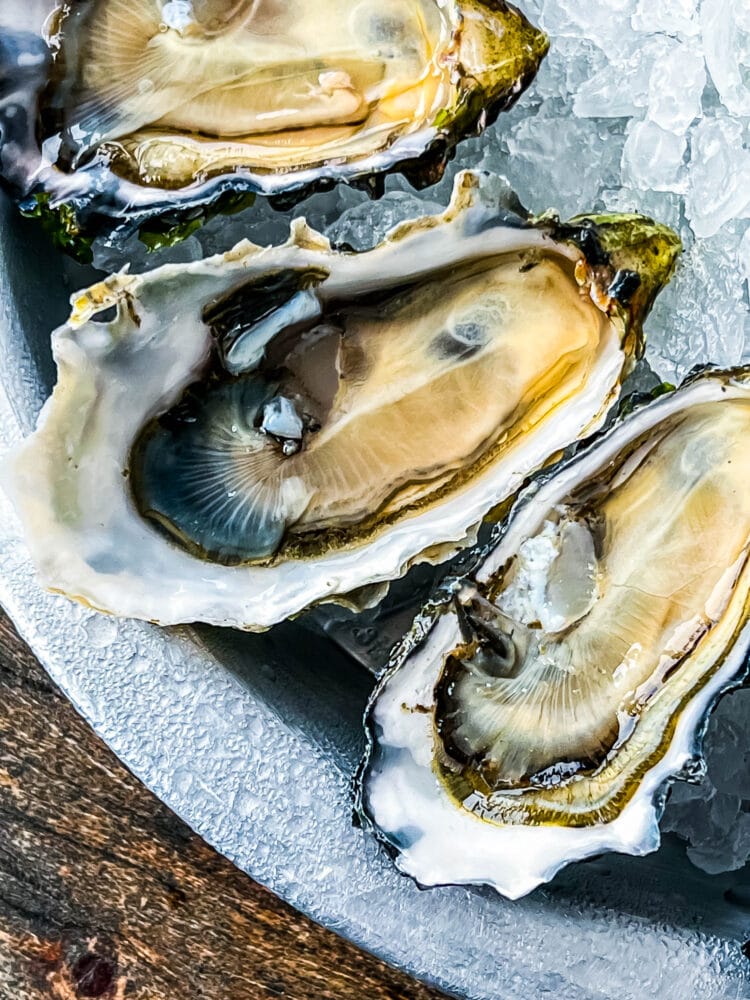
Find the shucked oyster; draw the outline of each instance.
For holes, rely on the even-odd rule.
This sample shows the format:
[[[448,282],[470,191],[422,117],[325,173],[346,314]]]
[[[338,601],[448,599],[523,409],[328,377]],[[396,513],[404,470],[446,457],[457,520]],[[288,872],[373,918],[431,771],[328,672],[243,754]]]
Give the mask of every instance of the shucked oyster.
[[[321,235],[296,222],[287,245],[264,249],[244,243],[225,255],[191,265],[167,266],[142,276],[117,275],[74,298],[71,320],[53,336],[60,380],[34,434],[15,457],[11,488],[46,586],[111,612],[169,623],[197,620],[259,628],[269,626],[316,602],[340,598],[358,588],[395,579],[417,561],[440,561],[471,541],[482,518],[559,450],[601,424],[640,346],[640,321],[672,269],[679,244],[672,231],[635,215],[581,219],[567,225],[513,214],[505,183],[488,175],[462,173],[445,214],[404,224],[367,253],[335,252]],[[101,312],[115,306],[117,318],[104,322]]]
[[[515,898],[550,879],[564,863],[609,850],[640,854],[656,849],[667,779],[696,769],[707,714],[718,695],[742,675],[750,642],[750,465],[747,444],[750,427],[750,369],[705,374],[674,393],[633,413],[574,459],[540,476],[517,502],[498,541],[483,556],[473,579],[456,585],[450,597],[430,610],[374,697],[368,720],[373,745],[364,769],[360,804],[367,818],[398,854],[398,866],[423,884],[481,882]]]
[[[514,102],[533,77],[547,49],[547,38],[502,0],[222,0],[85,0],[60,6],[48,22],[51,56],[39,37],[7,34],[0,38],[8,79],[4,89],[15,110],[6,122],[4,175],[23,196],[47,192],[53,204],[70,200],[81,222],[90,211],[114,216],[165,212],[204,205],[231,190],[283,196],[344,178],[351,180],[402,168],[416,182],[433,182],[441,173],[450,150],[463,135],[481,128]]]

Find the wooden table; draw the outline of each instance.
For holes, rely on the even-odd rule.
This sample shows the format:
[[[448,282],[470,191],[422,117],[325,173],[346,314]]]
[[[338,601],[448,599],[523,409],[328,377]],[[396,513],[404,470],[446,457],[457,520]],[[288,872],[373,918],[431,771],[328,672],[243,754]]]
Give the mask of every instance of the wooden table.
[[[88,997],[115,1000],[256,1000],[281,997],[302,1000],[436,1000],[442,995],[396,972],[295,912],[219,856],[137,781],[78,716],[16,634],[9,620],[0,613],[0,1000],[75,1000]]]

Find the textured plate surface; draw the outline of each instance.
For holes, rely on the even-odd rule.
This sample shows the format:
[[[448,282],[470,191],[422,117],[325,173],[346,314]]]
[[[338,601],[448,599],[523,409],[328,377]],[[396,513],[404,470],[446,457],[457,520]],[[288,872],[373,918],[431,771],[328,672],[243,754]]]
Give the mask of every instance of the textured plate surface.
[[[364,669],[302,621],[258,637],[209,628],[159,630],[144,624],[103,617],[39,590],[14,517],[4,498],[0,498],[0,599],[54,679],[129,768],[200,834],[250,875],[311,916],[387,960],[464,997],[539,998],[690,997],[750,997],[750,966],[739,946],[750,930],[750,879],[744,874],[710,878],[689,865],[680,846],[668,842],[658,854],[643,860],[609,857],[572,868],[547,888],[513,904],[488,891],[460,888],[422,891],[394,871],[384,853],[351,822],[350,779],[364,744],[359,720],[372,682]],[[39,234],[4,202],[0,206],[0,448],[4,450],[31,429],[53,378],[48,332],[67,314],[65,267]]]

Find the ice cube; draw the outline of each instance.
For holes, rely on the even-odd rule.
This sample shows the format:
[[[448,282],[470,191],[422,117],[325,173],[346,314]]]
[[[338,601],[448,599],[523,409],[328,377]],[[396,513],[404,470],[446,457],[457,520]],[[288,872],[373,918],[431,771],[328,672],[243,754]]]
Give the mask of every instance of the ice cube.
[[[686,212],[696,236],[707,237],[715,235],[724,224],[735,218],[746,218],[750,216],[750,150],[745,146],[746,128],[740,121],[726,118],[706,118],[698,123],[691,134],[691,152]]]
[[[655,64],[664,57],[666,47],[679,44],[668,39],[652,38],[624,58],[616,54],[595,74],[578,88],[573,100],[574,113],[581,117],[601,117],[606,118],[629,117],[637,114],[647,105],[650,82]]]
[[[701,114],[701,99],[706,83],[705,62],[700,52],[692,46],[676,42],[655,61],[651,71],[648,90],[648,118],[663,129],[682,135],[688,127]]]
[[[700,18],[707,66],[724,105],[733,114],[739,116],[750,116],[750,5],[744,0],[703,0],[700,12]]]
[[[598,207],[601,187],[611,187],[619,183],[621,154],[624,138],[618,123],[565,116],[537,117],[519,122],[507,139],[508,159],[505,165],[507,175],[522,201],[534,211],[554,207],[563,215],[571,216]]]
[[[633,120],[630,125],[626,142],[623,150],[622,165],[623,180],[637,188],[648,188],[658,191],[685,191],[687,182],[684,160],[687,149],[687,141],[685,137],[663,129],[651,119],[643,121]]]
[[[632,26],[636,31],[650,33],[662,33],[673,36],[693,37],[701,33],[695,0],[661,0],[657,3],[652,0],[639,0],[636,10],[632,18]]]
[[[750,332],[750,315],[742,283],[738,278],[739,233],[727,229],[709,239],[699,240],[687,249],[673,281],[658,298],[652,314],[647,323],[647,357],[656,371],[669,381],[678,382],[696,365],[710,362],[724,366],[740,364]]]
[[[428,200],[415,192],[397,191],[389,191],[374,205],[368,201],[354,206],[346,210],[326,229],[326,233],[333,243],[345,244],[357,250],[363,250],[374,246],[395,226],[402,221],[428,214],[434,214],[442,211],[443,207],[440,203]]]

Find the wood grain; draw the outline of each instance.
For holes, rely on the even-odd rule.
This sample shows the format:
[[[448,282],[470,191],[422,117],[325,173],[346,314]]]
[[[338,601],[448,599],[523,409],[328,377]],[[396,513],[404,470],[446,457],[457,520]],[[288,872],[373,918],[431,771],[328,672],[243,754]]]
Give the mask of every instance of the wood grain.
[[[0,619],[0,1000],[76,1000],[89,997],[110,1000],[260,1000],[283,997],[298,1000],[436,1000],[442,995],[403,976],[303,917],[246,877],[195,835],[131,775],[73,710],[2,615]]]

